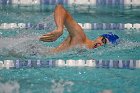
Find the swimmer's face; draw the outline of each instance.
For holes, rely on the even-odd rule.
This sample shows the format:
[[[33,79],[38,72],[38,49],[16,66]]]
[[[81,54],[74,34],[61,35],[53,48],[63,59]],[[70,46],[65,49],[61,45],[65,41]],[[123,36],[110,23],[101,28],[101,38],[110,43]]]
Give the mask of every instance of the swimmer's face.
[[[105,45],[108,41],[108,39],[102,36],[98,36],[100,37],[96,38],[96,40],[94,40],[93,48],[97,48],[97,47]]]

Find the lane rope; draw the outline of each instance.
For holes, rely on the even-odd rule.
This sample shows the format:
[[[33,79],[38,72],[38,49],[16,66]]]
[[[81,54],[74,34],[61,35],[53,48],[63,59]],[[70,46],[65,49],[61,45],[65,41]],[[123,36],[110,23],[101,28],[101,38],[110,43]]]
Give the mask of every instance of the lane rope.
[[[117,30],[132,29],[138,29],[139,31],[140,27],[140,23],[130,24],[132,23],[125,23],[127,24],[119,23],[78,23],[83,29],[96,30]],[[48,25],[44,23],[37,24],[27,23],[1,23],[0,25],[0,29],[30,29],[43,30],[48,29]]]
[[[63,60],[59,59],[61,60],[44,60],[46,61],[38,60],[28,60],[24,61],[18,60],[8,60],[0,61],[0,69],[6,68],[7,69],[13,68],[17,69],[24,68],[41,68],[56,67],[86,67],[101,68],[110,68],[125,69],[133,69],[140,68],[140,60],[71,60],[73,59],[67,60]]]

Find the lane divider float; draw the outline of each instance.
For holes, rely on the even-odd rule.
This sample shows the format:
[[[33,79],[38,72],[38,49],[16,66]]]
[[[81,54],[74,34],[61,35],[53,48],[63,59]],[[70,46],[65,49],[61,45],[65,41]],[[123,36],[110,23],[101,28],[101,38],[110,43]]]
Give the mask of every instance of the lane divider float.
[[[83,23],[85,24],[81,23],[77,23],[84,29],[95,30],[117,30],[132,29],[138,29],[139,31],[140,27],[140,23],[131,24],[129,23],[124,24],[122,23]],[[41,24],[24,23],[1,23],[0,25],[0,29],[32,29],[41,30],[48,29],[50,25],[44,24],[39,23]]]
[[[71,60],[73,59],[67,60],[63,60],[59,59],[61,60],[48,60],[44,61],[40,60],[34,60],[36,61],[30,60],[25,61],[17,60],[8,60],[0,61],[0,69],[6,68],[7,69],[13,68],[17,69],[24,68],[41,68],[56,67],[86,67],[101,68],[110,68],[125,69],[133,69],[140,68],[140,60]]]
[[[99,6],[100,5],[139,5],[140,3],[140,1],[138,0],[81,0],[83,1],[79,0],[0,0],[0,4],[6,5],[7,4],[13,4],[28,5],[33,5],[38,4],[36,5],[44,4],[49,5],[62,4],[66,4],[64,5],[69,4],[69,5],[74,4],[81,5],[82,4],[87,5],[92,4],[93,5],[94,4]]]

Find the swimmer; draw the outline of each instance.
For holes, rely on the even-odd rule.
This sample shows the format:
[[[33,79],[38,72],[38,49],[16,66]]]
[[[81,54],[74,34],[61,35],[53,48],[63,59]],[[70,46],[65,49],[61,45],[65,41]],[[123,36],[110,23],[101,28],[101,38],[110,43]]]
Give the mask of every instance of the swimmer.
[[[44,35],[40,37],[40,41],[47,42],[52,42],[57,40],[63,33],[64,25],[67,29],[67,30],[69,33],[68,37],[57,47],[52,50],[52,52],[59,52],[67,50],[76,46],[84,46],[89,49],[93,49],[98,47],[101,46],[102,46],[109,42],[111,43],[115,43],[116,41],[119,37],[116,35],[111,33],[107,34],[104,34],[100,36],[96,39],[94,40],[90,40],[85,34],[83,30],[79,24],[75,21],[67,10],[65,10],[65,9],[62,5],[58,4],[55,9],[54,12],[54,17],[57,28],[57,29]]]

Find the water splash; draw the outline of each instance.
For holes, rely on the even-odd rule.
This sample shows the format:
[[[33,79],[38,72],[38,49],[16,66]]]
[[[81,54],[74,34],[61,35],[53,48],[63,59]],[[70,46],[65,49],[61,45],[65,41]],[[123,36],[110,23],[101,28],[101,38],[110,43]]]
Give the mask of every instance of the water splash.
[[[111,45],[108,45],[105,47],[101,49],[96,49],[96,54],[102,55],[103,54],[107,52],[118,51],[128,50],[133,49],[137,47],[140,47],[140,42],[134,42],[127,40],[122,40],[118,43],[120,44],[115,45],[109,44]]]
[[[54,14],[52,14],[50,15],[45,18],[44,18],[41,20],[40,21],[38,24],[39,25],[40,24],[44,24],[45,25],[45,29],[50,31],[54,30],[54,29],[56,26],[54,18]]]
[[[26,56],[30,57],[33,56],[38,56],[47,55],[49,50],[53,48],[54,47],[46,47],[42,44],[41,43],[40,41],[39,43],[39,38],[42,34],[47,33],[46,30],[42,31],[34,31],[30,29],[26,30],[27,29],[21,29],[23,30],[19,30],[15,31],[17,32],[16,36],[12,36],[10,35],[11,31],[8,36],[9,37],[0,37],[0,54],[3,55],[7,56],[8,55],[21,57]],[[39,20],[41,21],[37,24],[46,24],[46,27],[47,31],[50,31],[54,29],[55,28],[54,17],[53,19],[53,14],[49,16],[46,17],[46,18]]]
[[[113,93],[112,90],[103,90],[102,92],[98,92],[101,93]]]
[[[17,82],[11,81],[10,82],[2,83],[0,83],[0,93],[19,93],[20,86]]]
[[[71,87],[75,84],[73,82],[69,81],[65,81],[61,80],[57,81],[53,80],[52,83],[51,89],[49,93],[64,93],[65,89],[67,92],[71,92]]]
[[[26,56],[30,57],[35,56],[40,56],[47,55],[47,52],[51,49],[53,48],[51,47],[46,47],[41,44],[40,43],[37,36],[33,36],[29,37],[25,36],[25,38],[23,35],[22,37],[8,38],[3,38],[1,39],[0,37],[0,43],[1,41],[0,47],[0,51],[1,55],[7,55],[7,56],[9,55],[17,57],[28,57]]]

